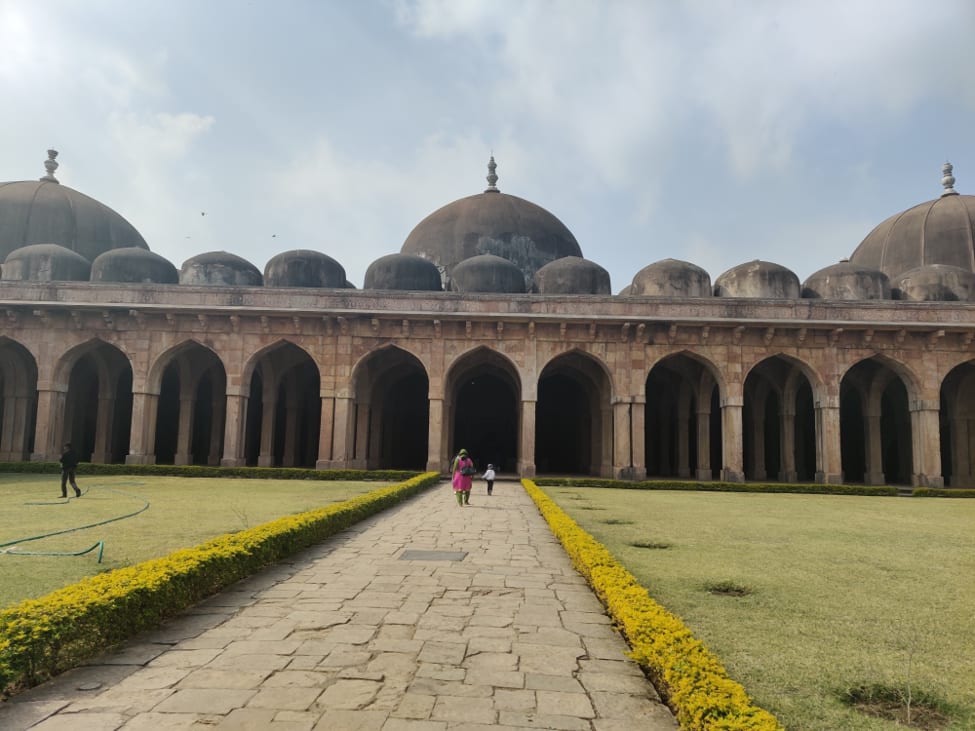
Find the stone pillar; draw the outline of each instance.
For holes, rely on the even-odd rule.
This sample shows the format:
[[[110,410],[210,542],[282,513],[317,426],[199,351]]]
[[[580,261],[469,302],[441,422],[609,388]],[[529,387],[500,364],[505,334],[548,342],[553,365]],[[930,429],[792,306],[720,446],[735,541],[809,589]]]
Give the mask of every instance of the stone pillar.
[[[334,422],[335,399],[322,393],[321,400],[320,425],[318,455],[316,463],[316,469],[329,469],[332,465],[332,449]]]
[[[262,419],[260,439],[260,449],[258,459],[258,466],[265,467],[274,467],[274,429],[277,406],[277,387],[265,384],[262,395]]]
[[[617,479],[632,479],[631,425],[631,403],[619,401],[613,404],[613,453],[612,476]]]
[[[780,459],[781,471],[779,477],[780,481],[790,483],[796,482],[798,478],[796,467],[795,440],[795,409],[794,404],[783,404],[781,413],[780,440]]]
[[[881,414],[879,396],[875,398],[876,403],[870,403],[864,411],[865,470],[864,482],[868,485],[883,485],[885,481],[882,462],[881,427]]]
[[[752,436],[751,440],[753,471],[752,479],[761,481],[767,479],[765,460],[766,456],[765,447],[765,403],[764,398],[759,405],[751,404],[752,414]]]
[[[522,399],[520,413],[520,437],[518,461],[518,473],[523,478],[531,478],[535,476],[536,472],[535,456],[536,408],[537,403],[534,399],[530,400]]]
[[[192,395],[187,396],[185,393],[181,395],[178,421],[177,445],[173,463],[177,465],[187,465],[192,463],[192,447],[193,427],[196,403]]]
[[[938,399],[931,400],[919,400],[911,404],[912,452],[914,469],[911,482],[914,486],[938,488],[944,487],[941,460],[940,420],[939,419],[940,403]]]
[[[598,461],[598,471],[590,471],[602,477],[611,478],[613,474],[613,415],[611,405],[600,407],[598,432],[594,429],[592,436],[593,462]]]
[[[366,469],[368,457],[368,441],[370,417],[371,412],[370,403],[365,403],[359,402],[356,406],[355,437],[354,454],[352,465],[353,469]]]
[[[295,467],[298,462],[297,458],[300,445],[298,440],[299,434],[300,410],[296,394],[289,393],[286,403],[284,445],[283,452],[283,467]]]
[[[244,453],[247,409],[248,405],[248,395],[247,390],[240,387],[232,387],[228,385],[226,397],[226,408],[223,456],[220,461],[221,466],[232,467],[244,466],[246,462]]]
[[[816,438],[816,459],[817,471],[815,477],[816,482],[828,484],[839,484],[843,482],[840,422],[840,409],[838,397],[830,396],[815,405]]]
[[[154,451],[155,445],[156,423],[158,408],[158,394],[143,392],[133,392],[133,398],[129,453],[125,459],[125,464],[155,464],[156,459]],[[100,402],[100,411],[102,406]]]
[[[689,424],[689,414],[682,409],[678,414],[677,423],[677,466],[676,473],[680,478],[690,478]]]
[[[0,445],[0,460],[7,461],[22,461],[27,458],[27,428],[31,399],[25,396],[10,395],[4,398],[2,438],[2,445]]]
[[[699,407],[697,413],[697,460],[695,476],[698,481],[711,481],[713,477],[710,461],[710,421],[711,417],[710,400],[708,400],[708,405],[704,407]]]
[[[114,398],[100,393],[98,400],[94,449],[91,458],[91,463],[109,463],[111,459],[111,439],[114,420]]]
[[[207,463],[210,467],[219,465],[223,450],[223,438],[226,415],[226,396],[218,393],[214,390],[211,406],[211,427]]]
[[[645,414],[646,404],[642,401],[634,401],[631,405],[631,413],[630,424],[631,430],[632,470],[632,480],[645,480],[647,476],[646,459],[646,418]]]
[[[348,396],[335,397],[334,423],[332,455],[332,468],[345,469],[350,468],[350,428],[349,419],[352,401]]]
[[[430,398],[428,410],[428,453],[426,465],[426,472],[446,472],[448,468],[443,459],[442,451],[444,412],[444,402],[442,398]]]
[[[742,454],[742,397],[740,393],[735,393],[724,397],[721,401],[722,435],[722,459],[723,463],[721,477],[723,481],[732,482],[744,482],[744,476]]]
[[[55,461],[59,458],[64,441],[64,415],[66,396],[66,389],[53,388],[49,385],[38,382],[38,397],[37,416],[35,426],[34,452],[30,456],[31,461]]]
[[[960,413],[953,408],[950,416],[951,432],[951,487],[969,487],[973,485],[973,469],[971,456],[975,447],[975,429],[973,429],[973,420]]]

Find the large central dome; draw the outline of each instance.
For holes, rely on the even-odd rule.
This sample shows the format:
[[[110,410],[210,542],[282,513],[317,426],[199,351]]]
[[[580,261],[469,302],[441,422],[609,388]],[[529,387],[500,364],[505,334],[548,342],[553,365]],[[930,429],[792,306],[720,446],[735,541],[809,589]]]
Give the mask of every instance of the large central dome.
[[[435,263],[441,271],[445,285],[449,284],[451,269],[463,260],[486,254],[496,255],[511,261],[522,271],[527,287],[538,269],[556,259],[568,256],[582,257],[581,249],[574,236],[560,220],[544,209],[522,198],[501,193],[496,186],[496,165],[492,156],[489,164],[488,187],[485,192],[452,202],[429,215],[416,226],[406,240],[400,252],[419,256]]]
[[[120,248],[149,248],[142,236],[125,218],[96,200],[58,182],[53,173],[57,169],[56,151],[48,150],[49,158],[46,162],[47,174],[38,181],[23,181],[0,183],[0,262],[16,249],[35,244],[56,244],[73,251],[91,261],[104,252]]]

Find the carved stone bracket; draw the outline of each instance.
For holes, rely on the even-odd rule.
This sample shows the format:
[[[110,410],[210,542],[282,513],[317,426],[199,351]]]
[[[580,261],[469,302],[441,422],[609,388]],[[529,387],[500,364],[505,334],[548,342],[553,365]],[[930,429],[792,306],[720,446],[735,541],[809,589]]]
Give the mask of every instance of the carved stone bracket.
[[[874,338],[875,333],[873,329],[867,329],[862,336],[862,343],[864,347],[869,346]]]
[[[375,318],[371,318],[370,323],[371,328],[374,335],[378,335],[380,331],[381,326],[380,319],[373,317]]]
[[[270,325],[268,316],[261,316],[260,318],[261,328],[264,333],[270,333]]]
[[[403,319],[401,325],[401,333],[404,338],[409,338],[411,331],[411,324],[409,319]]]
[[[433,322],[435,337],[439,339],[442,337],[442,324],[440,320],[434,320]]]
[[[677,338],[679,330],[677,323],[672,323],[668,329],[667,338],[669,344],[673,345]]]
[[[801,327],[797,332],[797,344],[802,345],[805,341],[807,337],[808,331],[806,327]]]
[[[740,325],[735,327],[733,331],[733,337],[732,335],[733,343],[736,345],[740,344],[744,333],[746,329],[744,325]]]
[[[208,315],[202,313],[197,314],[197,319],[202,329],[205,331],[209,328],[209,320]]]
[[[499,340],[503,338],[504,327],[504,323],[501,321],[497,321],[496,327],[497,337]]]
[[[341,334],[346,336],[349,332],[350,325],[346,317],[338,316],[336,319]]]
[[[702,326],[700,338],[702,343],[706,344],[708,341],[710,333],[710,326]]]
[[[239,333],[240,329],[240,317],[237,315],[230,315],[229,319],[231,326],[232,331],[235,333]]]
[[[776,327],[768,327],[764,333],[763,340],[767,348],[770,345],[774,337],[776,331]]]
[[[629,340],[630,329],[631,327],[630,323],[627,322],[622,324],[621,328],[620,337],[621,341],[625,342]]]
[[[829,334],[828,339],[831,346],[834,345],[842,334],[844,330],[843,328],[834,328]]]

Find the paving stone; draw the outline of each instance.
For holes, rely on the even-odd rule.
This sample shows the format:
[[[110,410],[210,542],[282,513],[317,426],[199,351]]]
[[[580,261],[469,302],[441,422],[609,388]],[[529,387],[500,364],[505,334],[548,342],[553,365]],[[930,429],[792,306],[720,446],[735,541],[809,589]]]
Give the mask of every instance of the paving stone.
[[[115,731],[127,720],[127,716],[117,713],[101,713],[95,712],[73,713],[63,712],[45,719],[35,726],[31,727],[31,731],[81,731]]]
[[[525,678],[523,672],[513,671],[478,671],[470,670],[464,681],[473,684],[484,685],[499,688],[523,688],[525,683]]]
[[[117,683],[114,688],[133,690],[148,690],[169,688],[174,686],[190,673],[194,672],[192,668],[164,667],[150,667],[138,670]]]
[[[381,731],[388,718],[388,714],[384,711],[372,711],[330,710],[325,713],[314,727],[312,731]]]
[[[8,701],[0,705],[0,728],[14,730],[27,729],[32,727],[36,724],[67,706],[67,701],[54,700],[33,702],[16,700],[18,701]]]
[[[149,711],[176,691],[169,689],[145,690],[130,690],[113,688],[96,695],[85,696],[74,701],[65,709],[65,713],[90,712],[113,712],[122,714],[126,717]]]
[[[203,728],[208,728],[212,727],[211,721],[216,724],[218,718],[203,714],[185,713],[166,713],[148,712],[132,717],[122,728],[126,731],[187,731],[191,730],[198,731]]]
[[[247,654],[228,656],[221,654],[205,666],[208,669],[236,669],[242,671],[252,670],[269,672],[282,669],[287,666],[291,658],[287,655],[263,654]]]
[[[244,689],[257,689],[264,681],[271,671],[244,671],[225,669],[215,669],[207,667],[193,671],[180,680],[176,687],[181,689],[190,688],[206,689],[211,688]]]
[[[173,650],[165,653],[155,658],[149,665],[153,667],[170,667],[187,668],[202,667],[220,655],[220,650],[208,649],[201,649],[199,650]]]
[[[322,692],[319,688],[309,687],[266,687],[260,689],[247,704],[247,708],[257,708],[283,710],[303,711],[309,708]]]
[[[323,709],[362,709],[373,701],[380,688],[380,684],[372,681],[358,680],[340,680],[336,681],[325,690],[318,699],[318,705]]]
[[[499,711],[515,711],[532,712],[537,710],[535,691],[520,689],[498,688],[495,692],[493,698],[495,709]]]
[[[401,718],[410,719],[427,719],[430,715],[436,699],[434,695],[428,695],[410,692],[406,692],[401,699],[400,703],[390,716]]]
[[[525,688],[533,690],[547,690],[563,692],[576,692],[583,693],[585,690],[575,677],[567,676],[561,676],[533,673],[525,673]]]
[[[173,713],[205,713],[225,715],[236,708],[243,708],[256,691],[228,689],[184,689],[177,691],[153,709],[158,712]]]
[[[554,691],[540,690],[536,692],[537,711],[539,715],[567,715],[582,718],[593,718],[595,714],[592,704],[586,694],[576,693],[567,693]]]
[[[470,722],[474,723],[493,724],[497,719],[497,713],[494,708],[493,700],[487,697],[483,698],[461,698],[450,696],[439,696],[436,701],[430,717],[434,720]]]
[[[261,685],[262,688],[291,687],[324,688],[333,678],[334,674],[330,672],[318,672],[311,670],[292,670],[289,665],[289,669],[278,671],[267,677]]]
[[[446,731],[448,724],[443,721],[417,720],[398,718],[390,718],[382,727],[382,731]]]
[[[546,715],[532,712],[514,711],[499,711],[499,723],[519,727],[526,727],[551,731],[591,731],[591,726],[588,719],[562,715]],[[640,728],[637,724],[631,727],[631,731],[635,731]]]
[[[459,665],[463,662],[466,654],[467,643],[459,643],[432,641],[426,641],[423,646],[417,657],[417,661]]]

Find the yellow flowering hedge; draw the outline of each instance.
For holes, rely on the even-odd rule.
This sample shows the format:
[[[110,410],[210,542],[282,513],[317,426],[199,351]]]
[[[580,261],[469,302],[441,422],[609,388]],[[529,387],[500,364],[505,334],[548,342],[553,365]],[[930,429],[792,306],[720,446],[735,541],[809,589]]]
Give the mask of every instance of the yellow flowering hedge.
[[[250,529],[217,537],[196,547],[179,550],[161,558],[91,577],[37,599],[26,600],[0,612],[0,696],[32,685],[76,665],[137,633],[158,625],[160,621],[276,561],[283,559],[429,487],[440,479],[437,473],[426,473],[400,483],[323,508],[281,518]]]
[[[682,729],[689,731],[782,731],[783,727],[771,713],[754,705],[742,686],[730,678],[718,659],[690,631],[680,619],[655,602],[631,574],[617,562],[607,549],[581,528],[530,480],[521,481],[577,568],[587,579],[630,644],[632,656],[650,676],[664,699],[671,707]]]

